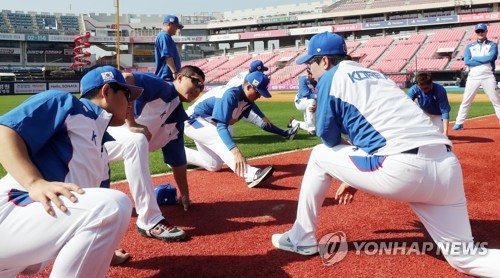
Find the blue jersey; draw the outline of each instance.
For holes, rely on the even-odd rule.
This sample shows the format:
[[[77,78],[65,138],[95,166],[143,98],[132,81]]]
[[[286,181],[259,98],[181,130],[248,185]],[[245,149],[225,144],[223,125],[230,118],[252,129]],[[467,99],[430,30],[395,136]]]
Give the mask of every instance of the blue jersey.
[[[156,67],[155,74],[162,79],[166,79],[173,80],[173,74],[171,70],[166,63],[165,58],[169,57],[173,58],[176,69],[178,72],[181,68],[181,59],[177,47],[170,34],[162,30],[158,34],[156,38],[155,45],[155,65]]]
[[[299,77],[299,81],[298,83],[299,87],[298,92],[296,97],[296,101],[300,101],[300,99],[304,98],[308,99],[312,99],[316,98],[315,88],[313,84],[311,83],[307,77],[303,75]]]
[[[433,115],[442,115],[442,119],[449,119],[450,106],[445,88],[439,84],[433,82],[432,88],[427,94],[422,91],[417,85],[413,85],[408,91],[408,95],[413,101],[417,98],[417,103],[420,108],[427,113]]]
[[[155,75],[148,73],[134,72],[133,75],[135,81],[135,85],[145,89],[139,98],[135,100],[134,107],[134,112],[137,122],[148,127],[149,131],[153,134],[150,143],[150,152],[162,147],[165,163],[175,166],[186,165],[186,158],[184,146],[184,122],[188,117],[179,98],[179,94],[172,83],[166,82]]]
[[[0,118],[0,124],[9,127],[22,137],[27,147],[30,158],[45,180],[51,181],[68,182],[74,183],[84,188],[89,188],[109,185],[108,158],[103,146],[105,139],[109,139],[105,132],[111,119],[112,115],[85,98],[80,100],[69,93],[53,90],[49,90],[31,97],[23,103]],[[26,190],[14,184],[14,188],[21,190]]]
[[[249,101],[244,92],[242,84],[241,86],[233,87],[228,89],[224,92],[217,91],[212,95],[207,95],[202,101],[195,103],[193,111],[193,117],[200,116],[213,121],[217,124],[217,128],[219,135],[230,150],[236,146],[228,130],[228,126],[235,123],[235,122],[244,117],[248,117],[251,110],[252,110],[263,118],[263,114],[256,104]]]
[[[358,63],[351,61],[343,61],[326,72],[319,78],[317,86],[318,94],[316,116],[317,134],[326,146],[332,147],[340,143],[342,133],[348,135],[353,145],[360,148],[368,154],[385,155],[395,154],[421,146],[435,144],[446,144],[451,145],[451,141],[441,134],[429,119],[391,79],[381,73],[365,68]]]
[[[473,78],[478,79],[493,76],[495,69],[495,61],[498,56],[498,49],[497,44],[488,40],[484,40],[486,41],[480,42],[476,41],[467,45],[465,49],[464,56],[464,63],[469,67],[469,71],[468,78]]]

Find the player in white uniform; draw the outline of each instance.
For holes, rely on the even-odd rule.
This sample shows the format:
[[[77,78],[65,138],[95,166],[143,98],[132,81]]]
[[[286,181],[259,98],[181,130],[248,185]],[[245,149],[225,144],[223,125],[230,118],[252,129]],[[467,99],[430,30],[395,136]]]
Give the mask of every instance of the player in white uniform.
[[[496,91],[495,66],[495,62],[498,56],[498,47],[496,43],[487,39],[487,26],[483,22],[475,25],[475,31],[477,35],[477,41],[467,45],[464,54],[464,63],[468,66],[469,72],[464,91],[462,102],[459,109],[453,130],[459,130],[463,129],[463,124],[467,116],[468,112],[480,86],[481,86],[492,102],[496,114],[500,123],[500,96]]]
[[[297,121],[296,119],[292,118],[289,126],[299,125],[300,128],[307,131],[309,135],[315,135],[316,129],[316,95],[315,82],[310,71],[307,70],[305,75],[299,77],[299,87],[298,92],[294,100],[296,108],[304,113],[304,121]]]
[[[444,243],[473,241],[467,210],[462,173],[459,161],[450,149],[451,142],[435,128],[429,119],[390,78],[380,73],[366,68],[350,60],[343,37],[326,32],[312,36],[308,48],[307,55],[297,60],[297,63],[307,63],[314,77],[318,82],[317,133],[324,143],[313,148],[302,182],[299,198],[297,217],[293,226],[288,232],[271,236],[273,245],[281,249],[309,256],[318,252],[317,242],[315,233],[319,212],[333,179],[343,181],[335,197],[343,203],[349,203],[357,189],[385,198],[407,202],[424,225],[434,241]],[[461,272],[471,275],[494,277],[500,273],[500,250],[489,249],[486,255],[469,255],[459,250],[452,250],[449,254],[444,250],[445,257],[451,266]],[[341,132],[349,135],[352,145],[341,142]]]
[[[250,63],[249,70],[240,73],[230,79],[226,85],[216,87],[204,93],[202,97],[194,104],[188,109],[188,114],[192,114],[192,109],[200,102],[215,95],[220,95],[230,88],[238,86],[241,86],[244,82],[247,75],[252,72],[263,72],[268,71],[268,68],[264,66],[263,62],[260,60],[255,60]],[[253,124],[266,131],[283,137],[289,140],[293,140],[295,136],[299,131],[299,127],[295,125],[290,125],[288,130],[284,130],[274,125],[263,113],[259,114],[251,110],[249,114],[240,119]]]
[[[186,148],[187,163],[204,168],[209,171],[217,171],[221,169],[224,163],[239,176],[243,177],[250,188],[257,185],[271,176],[274,171],[273,166],[268,166],[262,169],[250,166],[241,152],[233,140],[230,130],[231,126],[243,117],[249,114],[250,110],[254,110],[257,114],[260,111],[254,102],[262,96],[268,98],[272,97],[267,89],[269,82],[268,76],[258,71],[247,74],[245,83],[239,86],[228,89],[227,91],[220,95],[207,98],[197,104],[192,110],[192,114],[186,123],[185,134],[196,142],[197,150]]]
[[[132,211],[132,205],[128,197],[120,191],[99,187],[109,183],[108,160],[102,144],[110,136],[104,136],[108,125],[114,126],[124,124],[128,102],[141,94],[142,88],[127,85],[121,73],[115,68],[105,66],[90,71],[81,79],[82,99],[78,99],[66,92],[51,90],[37,94],[0,118],[0,162],[8,172],[0,181],[0,277],[13,277],[20,273],[34,274],[43,269],[55,259],[51,274],[52,277],[105,277],[115,249],[121,240],[128,226]]]
[[[116,141],[110,141],[105,144],[111,162],[124,160],[125,172],[138,216],[136,230],[142,235],[166,241],[175,241],[184,239],[186,234],[183,230],[172,225],[164,218],[155,198],[154,184],[151,177],[149,165],[149,153],[161,148],[163,153],[165,163],[170,164],[180,192],[179,201],[186,211],[191,203],[186,173],[186,156],[184,150],[184,121],[188,119],[181,102],[190,102],[197,98],[202,90],[205,76],[202,70],[193,66],[186,66],[181,68],[173,83],[166,82],[153,74],[147,73],[124,73],[127,82],[132,85],[143,87],[145,92],[135,101],[125,125],[118,127],[112,127],[107,130]]]

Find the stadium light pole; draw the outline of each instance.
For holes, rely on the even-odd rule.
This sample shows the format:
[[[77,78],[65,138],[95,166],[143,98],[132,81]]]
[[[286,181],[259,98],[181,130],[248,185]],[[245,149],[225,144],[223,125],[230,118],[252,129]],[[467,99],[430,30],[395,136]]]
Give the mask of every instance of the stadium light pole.
[[[117,68],[120,69],[120,25],[119,6],[119,0],[115,0],[116,12],[116,20],[115,24],[116,32],[116,54]]]

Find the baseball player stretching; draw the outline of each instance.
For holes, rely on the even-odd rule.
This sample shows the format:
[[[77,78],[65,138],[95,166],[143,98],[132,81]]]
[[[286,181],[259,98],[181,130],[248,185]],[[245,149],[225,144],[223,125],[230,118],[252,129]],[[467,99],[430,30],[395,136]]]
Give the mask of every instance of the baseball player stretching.
[[[463,97],[457,116],[455,125],[453,126],[453,130],[459,130],[463,129],[463,125],[467,116],[468,112],[480,86],[482,86],[485,93],[487,94],[491,101],[498,119],[500,120],[500,96],[496,91],[496,80],[494,75],[495,69],[495,61],[498,55],[498,48],[496,43],[487,39],[487,34],[488,32],[486,24],[480,23],[474,27],[477,37],[477,41],[467,45],[464,54],[464,63],[468,66],[469,70],[468,76],[465,87]]]
[[[0,162],[8,173],[0,182],[0,277],[13,277],[19,274],[34,274],[42,270],[55,259],[50,277],[105,277],[115,249],[121,240],[128,226],[132,211],[132,204],[126,195],[119,191],[98,187],[109,182],[107,155],[102,146],[106,139],[105,132],[108,125],[114,126],[124,124],[128,102],[139,96],[143,88],[127,85],[121,73],[115,68],[105,66],[90,71],[81,79],[82,99],[78,99],[66,92],[51,90],[37,94],[0,118]]]
[[[298,121],[292,118],[289,126],[299,125],[301,129],[306,130],[309,135],[315,135],[316,127],[316,91],[315,87],[316,83],[313,78],[311,72],[307,70],[305,75],[299,77],[299,89],[294,101],[296,108],[304,113],[304,121]]]
[[[262,169],[250,166],[232,138],[230,127],[243,117],[248,115],[252,108],[258,114],[263,115],[254,102],[262,96],[268,98],[272,97],[267,89],[269,82],[268,77],[261,72],[252,72],[246,76],[246,81],[242,85],[235,87],[229,89],[221,95],[208,98],[198,104],[193,108],[193,112],[186,124],[185,134],[189,137],[194,140],[197,147],[197,151],[186,148],[186,154],[188,163],[204,168],[209,171],[219,171],[222,167],[223,163],[227,164],[237,175],[243,177],[250,188],[257,185],[271,176],[274,171],[273,166],[268,166]]]
[[[324,143],[313,148],[302,182],[298,204],[297,217],[293,226],[288,232],[271,236],[273,245],[281,249],[309,256],[318,252],[317,242],[315,233],[319,212],[333,179],[343,181],[335,196],[342,203],[349,203],[357,189],[385,198],[407,202],[423,224],[435,242],[447,244],[473,242],[467,209],[460,163],[449,147],[451,142],[435,128],[427,116],[406,95],[393,81],[381,73],[365,68],[358,63],[349,60],[344,39],[336,34],[325,32],[311,37],[307,55],[297,60],[297,63],[307,63],[314,77],[318,82],[317,133]],[[471,275],[492,277],[500,274],[500,250],[489,249],[486,255],[473,255],[455,249],[442,251],[450,265],[459,271]],[[341,140],[341,132],[349,135],[352,145],[345,144]]]
[[[289,140],[293,140],[295,136],[299,131],[299,127],[295,125],[290,125],[288,130],[284,130],[276,126],[263,114],[260,115],[251,110],[248,116],[244,116],[241,120],[251,123],[266,131],[283,137]],[[216,87],[207,92],[193,105],[189,108],[194,108],[196,104],[202,101],[207,98],[217,95],[221,95],[227,90],[232,87],[241,86],[244,82],[246,77],[249,73],[258,71],[263,73],[269,69],[265,66],[261,60],[255,60],[250,63],[249,70],[240,73],[230,79],[226,85]],[[193,114],[189,112],[190,110],[188,108],[188,114]]]
[[[109,133],[117,141],[110,141],[105,144],[111,162],[124,160],[125,171],[138,216],[136,229],[140,234],[157,239],[169,241],[175,241],[183,239],[186,235],[184,231],[168,223],[163,216],[156,201],[153,182],[151,177],[149,165],[149,153],[161,148],[164,156],[164,162],[170,165],[180,192],[179,201],[186,211],[190,204],[188,185],[186,174],[186,156],[184,150],[184,121],[188,119],[181,102],[192,102],[203,90],[205,74],[198,68],[193,66],[185,66],[180,71],[173,83],[166,82],[153,74],[136,72],[132,73],[124,73],[127,83],[145,88],[144,92],[134,103],[134,107],[130,112],[125,125],[108,129]]]
[[[448,136],[448,130],[450,106],[448,101],[446,89],[442,86],[432,81],[432,75],[427,72],[419,72],[415,79],[417,84],[413,85],[408,91],[408,95],[414,102],[417,98],[417,104],[430,118],[433,123],[445,136]]]

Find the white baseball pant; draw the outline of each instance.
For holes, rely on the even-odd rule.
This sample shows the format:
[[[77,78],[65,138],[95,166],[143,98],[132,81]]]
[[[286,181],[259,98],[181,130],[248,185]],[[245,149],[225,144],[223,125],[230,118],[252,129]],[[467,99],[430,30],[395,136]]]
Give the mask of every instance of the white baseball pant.
[[[201,117],[196,117],[196,124],[200,126],[195,127],[186,121],[185,130],[185,135],[194,140],[197,147],[197,151],[189,148],[185,148],[186,152],[186,156],[188,164],[196,165],[210,171],[219,171],[222,167],[224,163],[234,172],[235,170],[234,154],[229,150],[220,137],[215,124],[206,120]],[[248,164],[244,176],[246,182],[251,182],[258,169]]]
[[[251,110],[248,116],[249,117],[243,117],[241,120],[251,123],[261,128],[263,128],[268,124],[266,123],[265,123],[261,117],[254,112],[252,111]]]
[[[469,110],[480,86],[482,86],[484,91],[488,96],[494,108],[497,118],[500,119],[500,95],[496,91],[496,78],[492,75],[486,78],[480,79],[469,78],[466,83],[465,87],[462,101],[458,112],[456,120],[456,124],[463,124],[465,121]]]
[[[134,199],[136,211],[138,215],[137,222],[137,226],[142,229],[147,230],[151,229],[164,218],[155,198],[155,193],[149,165],[149,143],[146,137],[141,133],[135,133],[130,131],[126,125],[117,127],[109,127],[108,132],[116,141],[105,142],[105,145],[110,162],[124,161],[125,172],[132,198]]]
[[[296,221],[288,234],[291,241],[295,246],[309,246],[317,244],[315,233],[319,212],[333,179],[337,179],[347,183],[355,188],[377,196],[400,201],[407,202],[422,222],[435,242],[473,242],[467,210],[463,184],[462,170],[459,161],[452,152],[448,152],[445,145],[424,146],[419,148],[418,154],[402,154],[387,156],[383,162],[383,166],[374,171],[360,171],[351,161],[350,156],[367,156],[362,150],[346,145],[340,145],[330,148],[323,145],[317,145],[312,152],[303,179],[300,192]],[[487,255],[480,256],[448,254],[444,256],[450,265],[459,271],[472,275],[493,277],[500,273],[500,250],[490,248]]]
[[[316,105],[316,99],[311,99],[303,98],[298,100],[296,98],[295,104],[296,108],[304,113],[304,121],[300,121],[294,120],[292,123],[292,125],[300,124],[299,125],[300,128],[309,132],[315,132],[316,128],[315,124],[316,122],[316,113],[312,111],[309,110],[309,108]]]
[[[56,216],[50,216],[44,209],[41,203],[35,202],[25,206],[17,206],[9,212],[7,216],[0,224],[0,277],[13,277],[21,273],[30,275],[42,271],[55,257],[55,261],[50,277],[105,277],[110,265],[114,252],[128,228],[132,211],[132,203],[124,193],[112,189],[96,188],[86,188],[83,195],[76,194],[79,202],[73,203],[64,197],[59,196],[69,210],[65,214],[53,206]],[[0,212],[6,206],[13,204],[7,203],[0,206]]]

